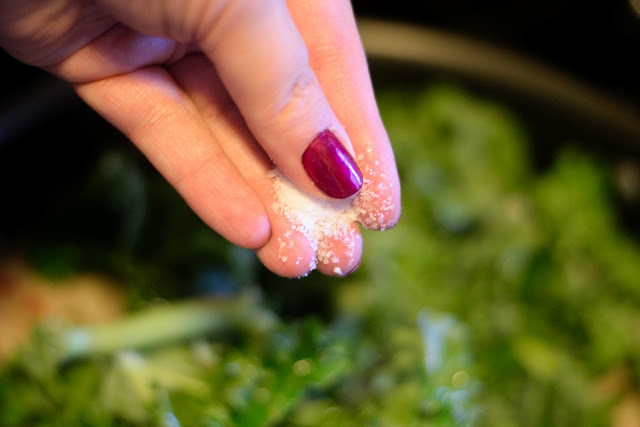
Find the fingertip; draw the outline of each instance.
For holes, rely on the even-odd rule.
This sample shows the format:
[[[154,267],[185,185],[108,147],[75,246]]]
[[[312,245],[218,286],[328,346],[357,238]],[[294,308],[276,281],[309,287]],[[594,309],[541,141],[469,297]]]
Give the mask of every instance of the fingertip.
[[[253,250],[263,247],[269,240],[271,233],[271,228],[268,216],[261,204],[255,200],[254,204],[249,196],[243,205],[233,206],[209,203],[207,204],[195,202],[189,203],[194,212],[199,215],[206,224],[231,243],[237,246]],[[188,203],[190,194],[186,196]]]
[[[266,245],[256,250],[256,254],[265,267],[274,273],[283,277],[292,278],[299,278],[307,275],[316,268],[316,260],[315,251],[306,237],[299,233],[290,231],[285,233],[273,234],[272,237]]]
[[[231,243],[247,249],[256,249],[265,245],[269,240],[271,233],[271,224],[265,208],[257,196],[234,167],[226,162],[219,162],[216,171],[221,172],[221,176],[212,176],[210,171],[215,168],[201,168],[198,173],[193,174],[174,186],[194,212],[210,227]],[[212,165],[217,163],[212,161]]]
[[[318,249],[317,254],[318,264],[317,268],[323,274],[336,277],[344,277],[354,272],[360,264],[362,255],[362,237],[358,225],[354,224],[349,228],[335,236],[327,236],[318,243]]]
[[[271,229],[268,216],[264,213],[261,215],[251,215],[251,218],[241,223],[244,225],[237,230],[238,235],[235,244],[247,249],[256,250],[267,244],[271,234]]]
[[[401,217],[401,213],[400,200],[393,197],[393,195],[386,195],[377,205],[372,206],[371,202],[363,202],[358,209],[358,214],[359,222],[367,229],[377,231],[383,231],[388,230],[396,226]]]
[[[358,220],[365,228],[380,231],[394,227],[400,219],[401,213],[401,197],[400,184],[394,161],[388,162],[381,160],[360,158],[362,165],[364,183],[354,202],[354,206],[358,214]]]

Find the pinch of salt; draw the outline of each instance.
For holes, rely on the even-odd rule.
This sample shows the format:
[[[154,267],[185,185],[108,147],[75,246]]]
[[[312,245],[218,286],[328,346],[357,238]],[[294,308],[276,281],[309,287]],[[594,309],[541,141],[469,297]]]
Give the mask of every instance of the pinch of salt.
[[[355,233],[353,225],[358,220],[358,212],[352,205],[352,200],[346,200],[326,201],[312,196],[302,191],[296,186],[276,168],[268,174],[274,181],[275,200],[271,207],[276,214],[287,219],[292,228],[283,235],[287,239],[291,237],[291,231],[296,231],[300,233],[307,238],[316,254],[317,260],[325,265],[330,262],[338,264],[340,260],[333,251],[332,240],[343,241],[347,248],[351,249],[355,246]],[[278,258],[285,263],[289,258],[284,253],[285,248],[291,248],[292,244],[288,244],[280,239]],[[316,268],[316,258],[310,262],[310,269]],[[353,257],[352,249],[347,255]],[[349,259],[348,264],[352,263],[353,259]]]

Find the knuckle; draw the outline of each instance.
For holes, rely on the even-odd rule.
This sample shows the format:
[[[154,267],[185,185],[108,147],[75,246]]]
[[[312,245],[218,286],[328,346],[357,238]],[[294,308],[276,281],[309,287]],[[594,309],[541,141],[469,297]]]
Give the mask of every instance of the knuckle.
[[[269,108],[265,109],[266,117],[263,118],[265,123],[269,123],[276,127],[289,126],[293,126],[308,121],[321,110],[323,99],[323,95],[319,87],[315,75],[308,65],[303,67],[293,79],[286,89],[274,101]]]

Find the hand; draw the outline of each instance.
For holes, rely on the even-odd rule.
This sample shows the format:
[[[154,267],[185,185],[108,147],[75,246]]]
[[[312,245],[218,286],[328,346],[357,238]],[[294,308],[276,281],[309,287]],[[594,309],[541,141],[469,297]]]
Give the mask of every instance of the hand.
[[[356,220],[368,228],[383,229],[395,225],[400,213],[400,188],[391,147],[377,110],[364,55],[348,0],[172,0],[159,2],[147,0],[0,0],[0,45],[19,60],[43,68],[70,82],[80,96],[94,109],[130,138],[205,222],[232,243],[255,250],[264,265],[279,275],[294,277],[303,275],[316,265],[324,274],[341,275],[353,271],[360,262],[362,240]],[[275,191],[279,183],[273,176],[274,163],[300,190],[324,200],[352,199],[354,215],[339,233],[317,227],[315,233],[303,228],[295,212],[273,208],[287,202]]]

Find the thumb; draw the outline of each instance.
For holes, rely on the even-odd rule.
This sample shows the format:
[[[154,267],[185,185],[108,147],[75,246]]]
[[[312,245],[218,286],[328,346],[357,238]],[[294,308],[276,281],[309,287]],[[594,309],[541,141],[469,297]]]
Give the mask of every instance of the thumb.
[[[151,34],[197,44],[202,51],[214,64],[222,81],[254,136],[275,164],[300,188],[319,197],[346,198],[356,194],[362,186],[362,175],[354,159],[354,152],[346,132],[334,114],[310,66],[307,49],[284,0],[199,0],[187,2],[175,0],[158,3],[153,1],[114,0],[106,2],[116,17],[137,30]]]

